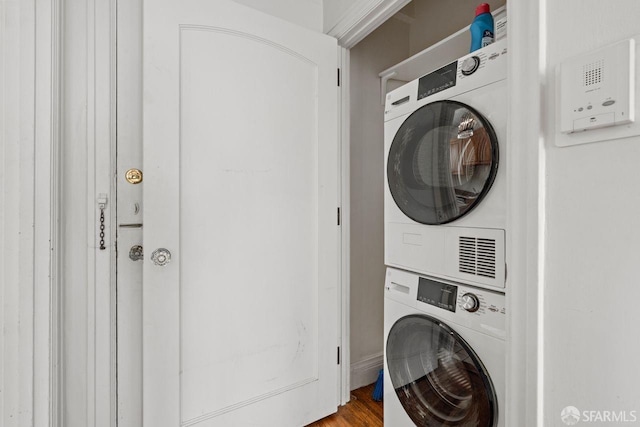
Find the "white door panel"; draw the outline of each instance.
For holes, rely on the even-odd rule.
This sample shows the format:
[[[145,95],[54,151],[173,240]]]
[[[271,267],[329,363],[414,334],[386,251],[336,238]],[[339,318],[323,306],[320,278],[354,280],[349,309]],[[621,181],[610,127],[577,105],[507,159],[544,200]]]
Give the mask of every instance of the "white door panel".
[[[220,411],[234,404],[317,377],[314,355],[317,351],[317,320],[315,286],[296,286],[305,283],[317,283],[317,151],[315,99],[310,98],[291,107],[287,91],[317,93],[316,66],[289,53],[252,39],[217,32],[196,30],[183,33],[182,39],[180,188],[181,248],[181,309],[183,417],[188,420],[202,415],[203,411]],[[216,74],[217,62],[230,63],[238,59],[251,66],[241,69],[223,67]],[[209,322],[213,310],[215,317],[229,321],[200,328]],[[217,382],[237,385],[232,391],[219,388]],[[223,123],[212,118],[225,116],[226,111],[232,112]],[[204,51],[221,52],[214,57],[200,55]],[[252,83],[228,85],[235,79]],[[213,141],[202,140],[202,135],[213,135]],[[282,72],[280,66],[293,70],[291,74]],[[283,96],[271,96],[276,87]],[[276,66],[259,67],[260,62]],[[268,56],[276,56],[277,61],[267,60]]]
[[[144,238],[145,254],[143,297],[143,418],[145,426],[302,425],[335,411],[337,404],[338,231],[335,210],[338,203],[336,41],[230,2],[156,0],[144,2]],[[170,250],[172,261],[164,266],[155,266],[148,256],[158,247]]]

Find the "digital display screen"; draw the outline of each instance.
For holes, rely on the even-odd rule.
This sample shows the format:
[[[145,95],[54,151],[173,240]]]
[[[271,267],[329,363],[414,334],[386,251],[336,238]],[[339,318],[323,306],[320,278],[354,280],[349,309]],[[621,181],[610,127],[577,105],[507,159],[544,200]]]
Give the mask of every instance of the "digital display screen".
[[[449,311],[455,312],[457,297],[457,286],[443,283],[423,278],[419,278],[418,296],[417,300]]]
[[[456,85],[457,71],[457,61],[455,61],[435,71],[420,78],[417,99],[419,100],[425,97],[429,96]]]

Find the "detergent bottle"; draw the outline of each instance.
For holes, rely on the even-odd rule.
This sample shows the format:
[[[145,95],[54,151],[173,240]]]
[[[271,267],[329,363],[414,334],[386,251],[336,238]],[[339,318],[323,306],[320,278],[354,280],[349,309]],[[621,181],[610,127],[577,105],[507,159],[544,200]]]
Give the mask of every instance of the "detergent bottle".
[[[494,22],[492,14],[490,12],[490,6],[486,3],[482,3],[476,8],[475,17],[470,27],[471,37],[471,45],[470,52],[474,51],[490,44],[494,42]]]

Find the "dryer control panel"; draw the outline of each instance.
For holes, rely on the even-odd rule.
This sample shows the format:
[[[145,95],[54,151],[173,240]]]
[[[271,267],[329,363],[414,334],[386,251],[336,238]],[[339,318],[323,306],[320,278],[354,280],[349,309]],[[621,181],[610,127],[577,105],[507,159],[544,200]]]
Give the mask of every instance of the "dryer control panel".
[[[507,69],[507,48],[506,39],[503,39],[458,59],[445,65],[440,64],[440,68],[427,73],[390,92],[386,95],[385,110],[385,121],[389,120],[414,111],[421,106],[434,101],[445,99],[451,99],[463,93],[506,79]]]
[[[458,61],[455,61],[447,65],[420,78],[418,81],[418,93],[417,98],[418,100],[427,97],[456,85],[457,69]]]

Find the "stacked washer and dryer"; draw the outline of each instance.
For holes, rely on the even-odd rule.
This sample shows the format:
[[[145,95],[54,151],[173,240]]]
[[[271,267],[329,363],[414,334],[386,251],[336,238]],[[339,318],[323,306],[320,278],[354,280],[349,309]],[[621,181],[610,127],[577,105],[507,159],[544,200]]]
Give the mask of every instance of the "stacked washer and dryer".
[[[505,309],[506,151],[507,102],[506,67],[506,40],[501,40],[421,77],[389,93],[385,100],[385,262],[386,266],[384,321],[385,345],[384,409],[385,425],[398,427],[415,426],[504,427],[506,313]]]

